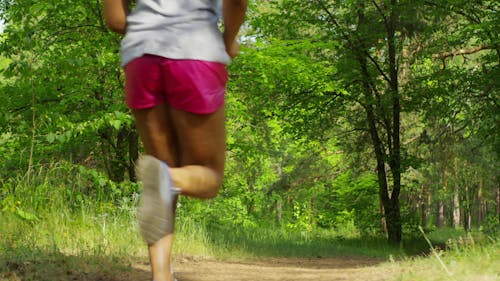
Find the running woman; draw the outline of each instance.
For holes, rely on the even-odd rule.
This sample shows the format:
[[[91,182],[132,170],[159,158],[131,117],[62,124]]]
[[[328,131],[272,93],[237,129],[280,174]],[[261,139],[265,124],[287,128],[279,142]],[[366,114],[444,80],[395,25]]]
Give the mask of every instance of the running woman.
[[[127,105],[131,110],[146,153],[137,162],[138,177],[143,182],[143,191],[137,215],[141,233],[148,245],[153,281],[175,281],[171,268],[170,261],[173,238],[176,199],[179,194],[197,198],[211,198],[216,196],[222,183],[225,157],[225,121],[224,100],[227,78],[226,64],[239,53],[239,45],[236,38],[245,16],[248,0],[137,0],[134,10],[129,13],[129,0],[104,0],[104,11],[106,20],[110,29],[125,36],[121,43],[121,59],[126,78],[125,91]],[[219,20],[222,16],[223,32],[219,28]]]

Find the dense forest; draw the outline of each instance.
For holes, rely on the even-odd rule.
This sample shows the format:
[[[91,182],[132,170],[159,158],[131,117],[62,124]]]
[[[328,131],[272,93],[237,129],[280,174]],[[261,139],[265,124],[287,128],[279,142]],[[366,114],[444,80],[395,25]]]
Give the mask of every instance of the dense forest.
[[[229,65],[230,77],[227,94],[227,158],[225,183],[218,197],[208,202],[181,199],[178,215],[194,217],[213,227],[277,227],[302,233],[306,238],[319,229],[347,228],[365,235],[384,235],[390,243],[399,243],[403,238],[418,234],[418,225],[429,231],[444,227],[479,229],[487,233],[498,230],[500,211],[500,24],[499,1],[431,0],[427,1],[389,0],[358,1],[300,0],[252,1],[241,39],[243,53]],[[120,37],[109,30],[102,18],[102,3],[98,0],[60,0],[56,1],[0,0],[0,16],[5,24],[0,40],[0,210],[15,212],[29,220],[34,203],[16,195],[19,179],[34,188],[45,180],[55,188],[64,186],[67,204],[75,210],[98,197],[117,208],[136,199],[139,188],[135,181],[134,162],[142,150],[131,116],[123,101],[124,76],[119,60]],[[66,177],[52,178],[41,176],[62,170]],[[42,205],[52,199],[45,194],[35,193]]]

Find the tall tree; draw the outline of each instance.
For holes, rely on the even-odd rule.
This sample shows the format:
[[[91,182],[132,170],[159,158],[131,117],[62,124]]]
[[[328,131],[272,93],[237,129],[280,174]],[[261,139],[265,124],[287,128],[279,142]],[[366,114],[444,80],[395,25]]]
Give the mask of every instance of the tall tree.
[[[474,108],[488,109],[482,113],[490,120],[497,118],[489,113],[499,111],[495,98],[497,81],[490,76],[498,71],[497,63],[490,58],[483,66],[486,71],[482,73],[468,70],[458,72],[446,71],[431,75],[441,75],[445,85],[449,85],[448,93],[433,90],[435,86],[431,82],[416,88],[415,83],[421,81],[418,71],[429,65],[429,61],[440,59],[445,62],[452,56],[466,55],[491,50],[498,53],[498,35],[492,30],[498,27],[498,19],[494,12],[499,6],[492,1],[482,1],[472,8],[466,1],[398,1],[394,0],[376,1],[297,1],[275,1],[261,9],[265,14],[253,22],[256,29],[255,37],[264,43],[258,48],[264,48],[279,44],[286,45],[291,56],[308,56],[319,64],[328,64],[330,71],[323,74],[334,82],[327,83],[330,87],[303,84],[299,91],[287,84],[276,92],[281,92],[285,108],[295,108],[285,112],[302,134],[309,130],[311,136],[327,136],[336,127],[345,132],[350,131],[357,135],[358,143],[365,139],[371,150],[378,179],[379,194],[382,205],[382,216],[386,219],[388,240],[393,243],[400,243],[402,234],[400,196],[402,187],[401,176],[410,165],[416,165],[406,146],[420,136],[411,136],[401,128],[402,118],[411,113],[423,114],[424,121],[434,114],[433,109],[424,107],[429,100],[449,100],[452,112],[463,105],[459,97],[448,96],[453,93],[452,85],[465,88],[472,87],[478,92],[476,97],[487,101]],[[448,186],[449,174],[446,165],[447,158],[438,159],[442,167],[438,180],[444,186]],[[482,81],[483,86],[459,79],[459,75],[477,75],[472,81]],[[497,134],[488,127],[481,127],[490,132],[485,138],[495,142]],[[408,127],[412,127],[412,119],[407,119]],[[304,120],[310,122],[303,128]],[[470,32],[477,27],[478,33]],[[476,41],[479,45],[469,45]],[[466,63],[468,69],[473,65]],[[413,122],[422,122],[417,118]],[[344,145],[350,146],[347,140]],[[446,193],[453,189],[447,188]],[[434,96],[427,96],[432,92]]]
[[[402,164],[401,129],[402,96],[401,75],[402,63],[406,60],[404,46],[408,44],[417,21],[414,14],[415,6],[399,1],[319,1],[282,1],[275,9],[280,12],[271,13],[271,20],[267,17],[256,23],[262,33],[294,42],[301,41],[312,42],[316,52],[309,50],[312,56],[328,61],[337,70],[330,76],[340,87],[332,93],[322,90],[322,96],[331,101],[325,103],[317,99],[310,101],[309,97],[303,96],[299,105],[303,108],[306,103],[316,104],[323,111],[330,111],[329,117],[335,122],[341,121],[345,116],[351,130],[364,134],[368,137],[375,160],[375,169],[378,176],[379,194],[383,209],[383,215],[386,219],[388,239],[391,243],[400,243],[402,234],[399,196],[401,188],[401,174],[405,168]],[[320,119],[327,115],[323,114],[315,118]]]

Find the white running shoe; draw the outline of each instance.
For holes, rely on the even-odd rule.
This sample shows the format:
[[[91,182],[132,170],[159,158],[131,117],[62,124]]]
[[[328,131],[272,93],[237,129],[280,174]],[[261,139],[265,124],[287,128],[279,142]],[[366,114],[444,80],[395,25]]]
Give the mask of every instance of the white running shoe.
[[[175,197],[180,193],[179,189],[173,188],[167,165],[163,162],[154,157],[147,155],[143,155],[138,159],[137,166],[137,175],[143,185],[143,191],[138,210],[137,216],[141,233],[145,241],[150,245],[156,242],[166,235],[172,233],[174,228],[174,207]]]

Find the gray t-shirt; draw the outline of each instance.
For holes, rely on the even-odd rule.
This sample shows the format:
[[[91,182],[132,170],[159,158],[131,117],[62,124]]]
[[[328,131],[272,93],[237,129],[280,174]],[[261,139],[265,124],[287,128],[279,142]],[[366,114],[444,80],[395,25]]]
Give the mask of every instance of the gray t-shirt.
[[[231,60],[225,50],[222,35],[218,27],[218,23],[221,13],[221,0],[138,0],[135,8],[127,18],[127,27],[126,34],[121,43],[121,61],[123,66],[132,60],[146,54],[151,54],[173,59],[190,59],[219,62],[226,64]]]

